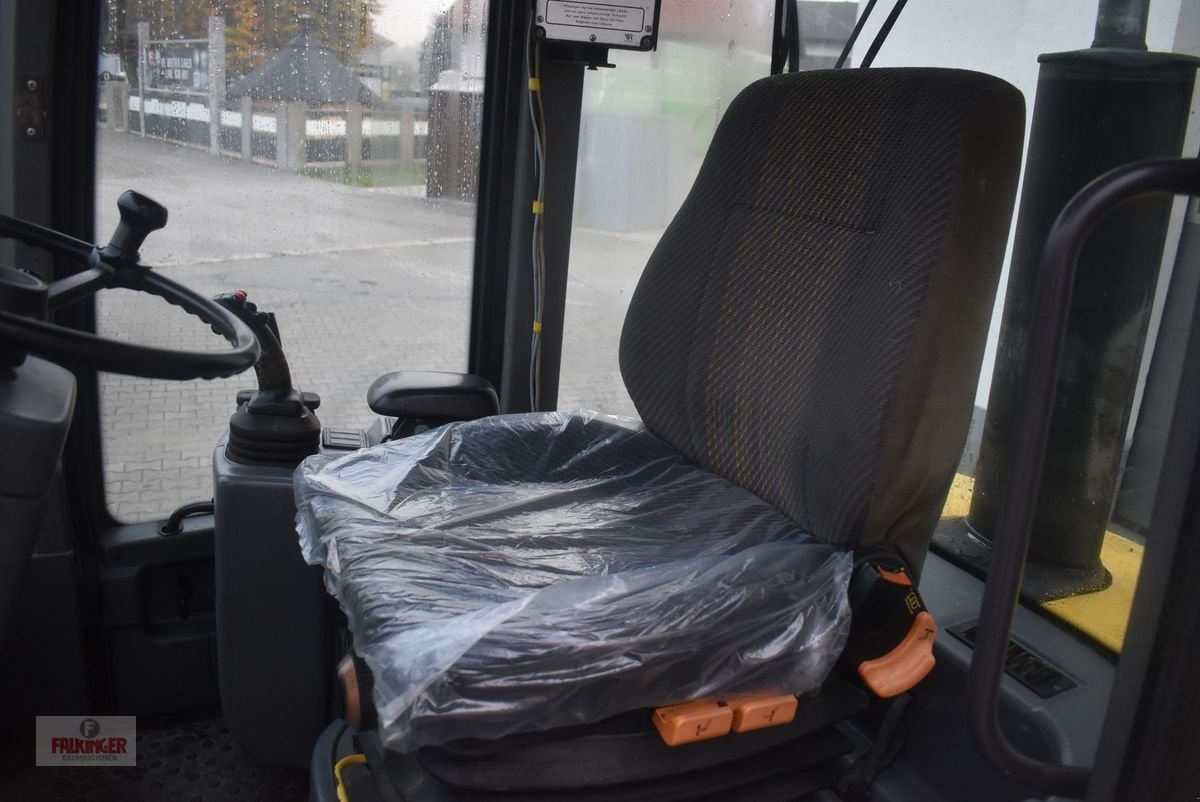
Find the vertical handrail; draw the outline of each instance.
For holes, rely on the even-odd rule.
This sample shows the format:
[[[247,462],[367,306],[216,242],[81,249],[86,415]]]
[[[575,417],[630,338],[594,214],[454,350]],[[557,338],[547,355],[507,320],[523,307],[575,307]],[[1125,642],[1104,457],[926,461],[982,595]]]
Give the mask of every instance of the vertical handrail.
[[[896,0],[892,10],[881,26],[859,65],[860,68],[869,68],[873,63],[876,56],[889,35],[894,25],[907,4],[907,0]]]
[[[835,65],[834,69],[840,69],[844,68],[848,60],[850,54],[861,32],[874,8],[878,0],[869,0],[867,5],[859,17],[850,35],[845,43],[842,51]]]
[[[1000,685],[1030,537],[1066,331],[1077,262],[1086,239],[1101,218],[1128,199],[1152,193],[1200,194],[1200,159],[1154,159],[1123,166],[1104,173],[1079,191],[1064,207],[1051,230],[1040,263],[1040,276],[1026,349],[1024,372],[1009,445],[1012,456],[1003,485],[994,541],[996,545],[985,590],[967,686],[970,725],[980,750],[994,766],[1021,782],[1042,791],[1077,798],[1085,797],[1091,770],[1086,767],[1058,765],[1029,757],[1011,744],[999,726]]]

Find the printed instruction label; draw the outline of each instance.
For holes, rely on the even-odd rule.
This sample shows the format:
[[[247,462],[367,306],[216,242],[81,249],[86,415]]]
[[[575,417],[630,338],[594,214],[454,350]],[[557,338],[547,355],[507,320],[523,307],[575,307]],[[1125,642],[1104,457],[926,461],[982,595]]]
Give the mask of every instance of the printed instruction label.
[[[600,29],[628,31],[641,31],[645,21],[645,10],[642,8],[572,0],[549,0],[547,4],[546,17],[548,22],[554,24]]]

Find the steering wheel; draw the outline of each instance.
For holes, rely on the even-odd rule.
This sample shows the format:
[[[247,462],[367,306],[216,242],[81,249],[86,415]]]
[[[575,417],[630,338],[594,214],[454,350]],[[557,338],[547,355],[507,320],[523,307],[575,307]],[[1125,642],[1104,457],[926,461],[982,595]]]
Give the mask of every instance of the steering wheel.
[[[139,262],[139,249],[150,232],[163,228],[167,220],[167,209],[146,196],[127,190],[117,201],[121,219],[108,245],[104,249],[27,221],[0,215],[0,237],[9,237],[86,264],[86,269],[49,284],[29,273],[0,265],[0,369],[21,365],[27,352],[58,362],[79,363],[98,370],[148,378],[176,380],[225,378],[252,368],[260,356],[260,345],[249,327],[221,305],[170,280]],[[209,324],[213,331],[230,342],[233,350],[217,352],[175,350],[124,343],[47,322],[49,312],[108,288],[124,288],[157,296]]]

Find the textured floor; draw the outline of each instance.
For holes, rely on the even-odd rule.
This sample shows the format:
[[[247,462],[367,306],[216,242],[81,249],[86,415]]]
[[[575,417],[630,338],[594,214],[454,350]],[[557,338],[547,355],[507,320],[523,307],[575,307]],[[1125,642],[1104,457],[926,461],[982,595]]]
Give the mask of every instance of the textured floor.
[[[286,802],[308,799],[308,774],[270,766],[247,754],[236,744],[220,719],[210,719],[139,730],[137,767],[61,768],[34,767],[32,752],[0,752],[0,800],[104,802],[156,802],[161,799],[188,802]]]

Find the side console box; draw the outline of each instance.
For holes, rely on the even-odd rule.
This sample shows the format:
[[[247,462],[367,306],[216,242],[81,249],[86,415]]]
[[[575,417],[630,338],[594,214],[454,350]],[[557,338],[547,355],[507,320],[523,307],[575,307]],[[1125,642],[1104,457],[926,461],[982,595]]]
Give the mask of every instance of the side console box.
[[[228,459],[224,438],[214,452],[216,595],[219,684],[224,717],[229,730],[244,747],[273,764],[306,769],[313,745],[330,718],[330,692],[334,666],[332,600],[324,590],[322,568],[304,563],[294,527],[295,509],[291,468],[241,464]]]

